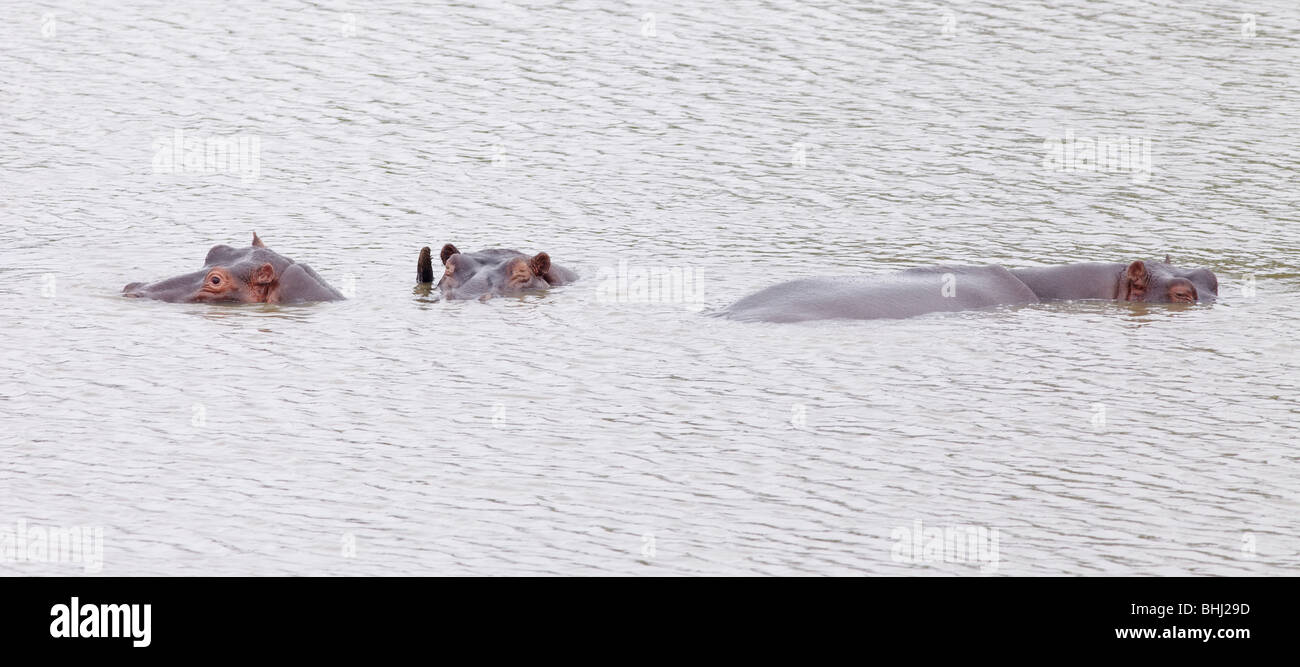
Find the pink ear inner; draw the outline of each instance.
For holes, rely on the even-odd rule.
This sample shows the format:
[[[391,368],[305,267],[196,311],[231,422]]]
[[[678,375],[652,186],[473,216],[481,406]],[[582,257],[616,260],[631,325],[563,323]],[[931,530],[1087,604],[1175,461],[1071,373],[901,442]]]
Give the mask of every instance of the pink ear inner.
[[[250,283],[258,285],[266,285],[275,281],[275,271],[273,266],[268,262],[255,269],[250,278]]]

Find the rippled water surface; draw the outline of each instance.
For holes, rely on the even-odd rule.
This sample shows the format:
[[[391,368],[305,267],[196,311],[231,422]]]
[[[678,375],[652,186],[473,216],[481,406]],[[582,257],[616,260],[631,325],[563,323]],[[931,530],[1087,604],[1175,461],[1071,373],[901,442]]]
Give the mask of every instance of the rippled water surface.
[[[0,532],[23,526],[102,527],[104,574],[1300,574],[1298,275],[1300,251],[1300,7],[1282,0],[1226,8],[1212,2],[621,2],[349,3],[264,0],[221,3],[4,3],[0,31]],[[1223,286],[1218,304],[1189,307],[1062,303],[891,321],[749,324],[708,317],[707,312],[776,281],[816,275],[869,274],[941,262],[1028,265],[1163,258],[1215,270]],[[197,270],[211,244],[245,245],[255,230],[273,249],[314,267],[351,300],[307,306],[201,306],[123,299],[122,285]],[[543,251],[583,275],[581,283],[523,297],[448,303],[412,290],[417,249],[449,242],[467,250],[498,246]],[[1046,139],[1123,135],[1150,142],[1151,175],[1048,168]],[[164,173],[158,154],[178,129],[184,136],[257,138],[256,173]],[[923,526],[997,529],[998,566],[899,558],[900,532]],[[669,269],[692,289],[643,294],[608,276]],[[9,558],[0,573],[78,574],[78,565]]]

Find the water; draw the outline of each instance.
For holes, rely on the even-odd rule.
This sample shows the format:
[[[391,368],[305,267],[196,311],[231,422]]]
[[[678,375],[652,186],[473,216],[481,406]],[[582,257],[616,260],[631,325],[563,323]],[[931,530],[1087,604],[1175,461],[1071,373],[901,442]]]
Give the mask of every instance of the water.
[[[738,3],[492,2],[479,4],[255,2],[187,3],[133,1],[0,8],[0,248],[0,534],[38,526],[102,528],[102,574],[1297,574],[1300,549],[1296,425],[1300,415],[1298,169],[1300,162],[1300,8],[1282,0],[1252,4],[1253,19],[1207,2],[986,3]],[[1026,265],[1162,258],[1218,272],[1222,301],[1210,307],[1057,304],[889,321],[762,325],[717,320],[705,313],[780,279],[874,272],[942,262]],[[182,305],[122,299],[122,285],[196,270],[211,244],[245,245],[255,230],[275,250],[311,265],[352,300],[300,307]],[[579,284],[521,298],[445,303],[411,289],[419,247],[542,249],[585,276]],[[1045,167],[1046,139],[1122,135],[1150,146],[1151,174]],[[158,153],[177,129],[187,136],[257,138],[256,171],[165,173]],[[913,560],[900,545],[919,520],[927,528],[997,530],[997,563]],[[641,299],[605,279],[619,271],[674,270],[695,289]],[[0,558],[2,574],[81,574],[79,564]]]

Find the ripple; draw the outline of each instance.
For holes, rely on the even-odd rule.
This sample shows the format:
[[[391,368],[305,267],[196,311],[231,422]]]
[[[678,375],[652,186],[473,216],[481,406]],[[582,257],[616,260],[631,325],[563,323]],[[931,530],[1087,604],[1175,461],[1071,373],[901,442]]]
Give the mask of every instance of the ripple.
[[[409,1],[362,8],[277,0],[210,9],[135,0],[108,8],[56,9],[57,33],[46,38],[30,16],[7,20],[0,153],[5,163],[0,296],[0,525],[103,526],[106,574],[983,574],[977,563],[899,562],[894,531],[914,525],[998,528],[1001,574],[1273,574],[1298,571],[1295,423],[1300,412],[1297,257],[1296,7],[1263,2],[1255,37],[1210,3],[1105,2],[1080,8],[953,3],[950,32],[940,5],[738,2],[721,13],[674,1],[654,6],[651,37],[644,7],[630,3],[498,2],[437,8]],[[718,307],[774,281],[817,275],[881,272],[939,262],[1038,264],[1164,256],[1219,272],[1224,298],[1213,306],[1181,309],[1078,302],[880,322],[753,325],[700,316],[697,303],[611,303],[598,292],[602,268],[688,268],[702,279],[704,307]],[[242,242],[252,233],[357,295],[344,303],[292,308],[187,306],[120,299],[121,284],[194,270],[209,245]],[[546,251],[585,280],[525,298],[447,304],[409,291],[416,251],[442,243]],[[1059,173],[1042,168],[1043,141],[1070,131],[1079,136],[1135,135],[1153,143],[1151,181],[1113,173]],[[261,139],[260,174],[154,174],[155,141],[178,129],[197,137],[251,135]],[[66,574],[73,565],[0,561],[0,574]]]

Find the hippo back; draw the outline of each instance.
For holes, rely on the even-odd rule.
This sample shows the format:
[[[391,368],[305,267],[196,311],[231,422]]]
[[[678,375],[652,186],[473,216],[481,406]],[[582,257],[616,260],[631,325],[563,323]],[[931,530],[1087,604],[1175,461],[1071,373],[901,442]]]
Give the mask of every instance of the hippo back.
[[[905,318],[928,313],[958,311],[1004,305],[1037,303],[1038,299],[1032,290],[1003,267],[995,265],[979,266],[954,266],[942,265],[907,270],[881,276],[855,276],[808,278],[777,284],[742,299],[720,312],[722,316],[745,321],[789,322],[824,319],[864,319]]]

